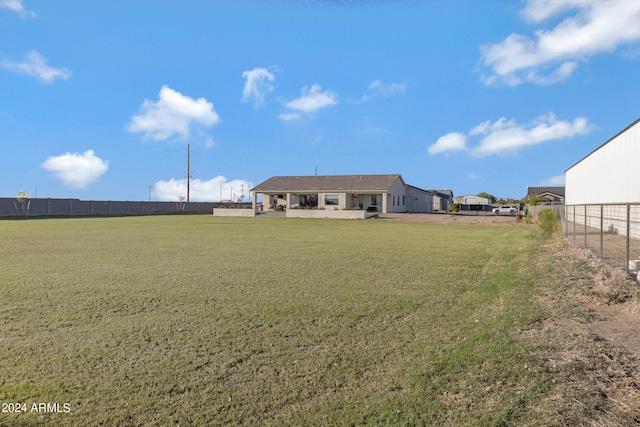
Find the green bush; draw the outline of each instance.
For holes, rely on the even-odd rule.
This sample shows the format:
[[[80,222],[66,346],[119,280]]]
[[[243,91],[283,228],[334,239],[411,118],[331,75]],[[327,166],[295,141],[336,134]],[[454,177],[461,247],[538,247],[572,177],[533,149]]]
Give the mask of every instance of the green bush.
[[[544,236],[549,237],[555,232],[559,230],[559,218],[558,213],[554,210],[550,208],[544,208],[538,213],[537,217],[537,221],[542,230]]]
[[[449,209],[448,207],[449,212],[459,212],[460,208],[460,205],[455,203],[453,203],[449,205]]]

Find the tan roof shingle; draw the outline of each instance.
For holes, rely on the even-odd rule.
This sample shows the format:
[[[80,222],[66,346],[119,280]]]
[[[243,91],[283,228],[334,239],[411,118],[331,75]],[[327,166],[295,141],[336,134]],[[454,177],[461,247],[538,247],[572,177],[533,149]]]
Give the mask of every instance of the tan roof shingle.
[[[390,175],[338,175],[316,176],[275,176],[254,187],[250,191],[256,193],[289,193],[312,192],[354,192],[358,193],[373,192],[383,192],[388,190],[398,178],[404,183],[400,174],[392,174]]]

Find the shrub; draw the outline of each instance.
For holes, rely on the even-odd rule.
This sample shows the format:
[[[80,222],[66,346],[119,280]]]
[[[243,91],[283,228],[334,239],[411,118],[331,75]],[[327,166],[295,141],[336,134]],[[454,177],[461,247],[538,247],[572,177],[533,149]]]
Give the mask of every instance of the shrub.
[[[535,206],[541,203],[546,202],[546,199],[540,196],[535,196],[531,198],[530,197],[529,203],[531,206]]]
[[[455,203],[451,203],[453,204],[450,204],[448,210],[451,212],[458,212],[460,209],[460,205]]]
[[[550,208],[544,208],[538,213],[537,217],[537,221],[542,230],[544,236],[548,237],[558,230],[559,230],[559,219],[558,215],[556,211]]]

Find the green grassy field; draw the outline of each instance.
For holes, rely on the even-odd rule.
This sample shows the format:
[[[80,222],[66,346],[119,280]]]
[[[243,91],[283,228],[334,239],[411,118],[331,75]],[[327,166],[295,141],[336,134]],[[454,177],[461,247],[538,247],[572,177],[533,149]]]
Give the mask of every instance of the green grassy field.
[[[549,388],[555,374],[537,367],[519,333],[532,327],[543,314],[533,299],[537,287],[536,242],[530,226],[461,225],[368,221],[215,218],[210,216],[160,216],[154,217],[0,220],[0,401],[7,410],[13,402],[27,403],[18,413],[0,413],[0,425],[536,425],[536,413],[529,409]],[[33,412],[33,403],[59,403],[58,412]]]

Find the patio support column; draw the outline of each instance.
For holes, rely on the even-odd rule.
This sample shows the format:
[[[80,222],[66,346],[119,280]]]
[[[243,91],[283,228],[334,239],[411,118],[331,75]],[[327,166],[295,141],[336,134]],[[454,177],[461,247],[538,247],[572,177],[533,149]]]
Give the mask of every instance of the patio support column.
[[[382,196],[382,213],[387,213],[387,201],[388,195],[385,193],[383,193]]]
[[[286,193],[286,210],[292,209],[291,208],[291,193]]]
[[[255,192],[253,193],[252,202],[252,207],[255,214],[257,207],[257,193]]]

